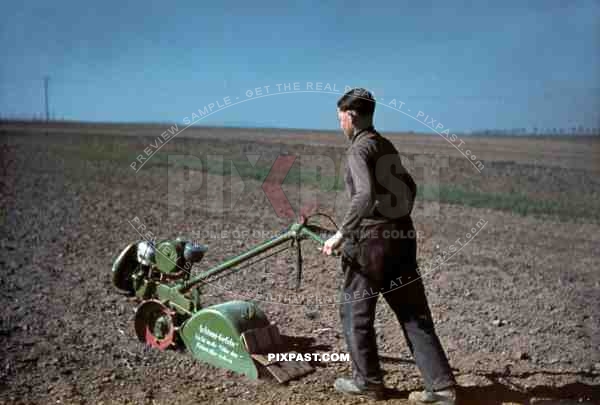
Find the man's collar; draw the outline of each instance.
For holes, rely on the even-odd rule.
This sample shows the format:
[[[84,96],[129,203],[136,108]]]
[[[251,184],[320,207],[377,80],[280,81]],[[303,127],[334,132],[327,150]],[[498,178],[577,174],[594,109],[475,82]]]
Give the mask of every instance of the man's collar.
[[[374,127],[375,126],[371,125],[361,129],[356,129],[355,128],[354,133],[351,139],[351,144],[355,142],[359,137],[360,136],[365,133],[372,132],[374,131]]]

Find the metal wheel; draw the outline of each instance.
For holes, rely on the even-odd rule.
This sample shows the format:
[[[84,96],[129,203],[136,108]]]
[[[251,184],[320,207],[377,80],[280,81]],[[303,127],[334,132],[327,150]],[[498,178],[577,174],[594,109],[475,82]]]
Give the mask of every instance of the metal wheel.
[[[175,325],[174,318],[175,312],[160,302],[155,300],[146,300],[137,308],[135,318],[135,330],[139,340],[154,348],[161,350],[165,350],[172,345],[175,339]]]

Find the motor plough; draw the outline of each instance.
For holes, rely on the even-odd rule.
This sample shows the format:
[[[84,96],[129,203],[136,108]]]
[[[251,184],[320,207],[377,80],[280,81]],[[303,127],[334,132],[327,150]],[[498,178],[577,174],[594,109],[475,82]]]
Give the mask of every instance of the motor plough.
[[[119,291],[137,298],[140,302],[136,312],[134,324],[136,334],[139,340],[152,347],[163,350],[181,343],[199,360],[243,374],[254,379],[259,377],[259,365],[264,365],[281,383],[312,371],[312,366],[303,362],[267,362],[266,354],[286,351],[285,342],[277,327],[253,301],[235,300],[206,307],[202,307],[200,287],[209,278],[260,257],[283,245],[288,244],[287,249],[294,249],[296,253],[296,288],[300,287],[303,264],[301,242],[308,239],[322,246],[326,238],[334,232],[318,225],[309,223],[310,218],[321,215],[328,218],[335,224],[328,215],[316,213],[308,217],[301,216],[298,221],[288,226],[277,235],[233,257],[227,259],[213,267],[192,275],[192,267],[200,262],[208,250],[208,246],[192,242],[183,238],[155,241],[142,240],[129,244],[118,256],[112,265],[112,283]]]

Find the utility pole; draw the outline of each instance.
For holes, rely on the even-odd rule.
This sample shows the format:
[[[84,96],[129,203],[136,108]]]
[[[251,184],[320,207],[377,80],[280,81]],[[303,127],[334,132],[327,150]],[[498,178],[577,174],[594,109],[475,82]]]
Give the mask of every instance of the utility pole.
[[[48,135],[49,114],[49,105],[48,92],[49,76],[45,76],[44,79],[44,94],[45,106],[46,126],[46,135]]]

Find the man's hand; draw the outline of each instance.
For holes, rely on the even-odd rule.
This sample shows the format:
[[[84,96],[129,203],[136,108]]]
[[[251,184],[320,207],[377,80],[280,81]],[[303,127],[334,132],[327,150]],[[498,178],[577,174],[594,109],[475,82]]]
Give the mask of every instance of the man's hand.
[[[335,249],[336,250],[342,244],[343,240],[343,236],[341,232],[337,231],[335,235],[328,239],[324,244],[324,245],[321,251],[327,255],[331,255]]]

